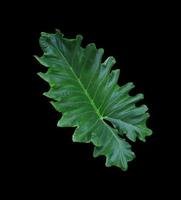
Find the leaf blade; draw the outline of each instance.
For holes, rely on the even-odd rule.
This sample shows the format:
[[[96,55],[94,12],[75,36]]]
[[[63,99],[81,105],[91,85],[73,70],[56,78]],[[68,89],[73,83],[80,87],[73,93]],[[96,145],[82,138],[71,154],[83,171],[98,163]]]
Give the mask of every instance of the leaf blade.
[[[135,155],[131,150],[131,146],[125,141],[123,131],[130,140],[135,141],[137,137],[144,142],[146,136],[151,135],[150,129],[146,128],[146,121],[148,117],[146,115],[147,108],[143,107],[139,108],[135,106],[136,102],[143,98],[143,95],[138,95],[134,97],[129,96],[129,92],[134,86],[131,82],[121,87],[117,83],[119,76],[120,70],[110,70],[116,62],[113,57],[109,57],[106,61],[102,63],[103,49],[97,49],[94,43],[87,45],[85,49],[81,47],[81,44],[83,37],[79,35],[74,39],[68,39],[64,38],[63,34],[58,31],[55,34],[41,33],[40,41],[40,45],[44,53],[41,57],[35,56],[36,59],[49,70],[45,73],[40,72],[39,76],[50,84],[50,90],[44,94],[53,100],[52,104],[58,112],[62,112],[62,116],[57,125],[61,127],[76,127],[75,131],[72,137],[74,142],[91,142],[95,145],[94,152],[94,156],[102,155],[106,156],[106,166],[110,166],[114,165],[121,168],[123,170],[127,170],[127,163],[133,159],[134,159]],[[104,119],[108,120],[112,123],[113,127],[110,126]]]

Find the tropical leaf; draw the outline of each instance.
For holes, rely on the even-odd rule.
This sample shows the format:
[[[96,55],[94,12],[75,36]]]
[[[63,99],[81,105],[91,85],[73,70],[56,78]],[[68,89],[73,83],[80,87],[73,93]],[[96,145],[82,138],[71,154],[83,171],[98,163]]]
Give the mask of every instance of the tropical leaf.
[[[131,149],[130,144],[125,140],[125,136],[133,142],[137,138],[145,142],[145,137],[151,135],[152,131],[146,127],[146,122],[149,116],[146,105],[138,107],[134,104],[143,98],[143,94],[139,94],[135,96],[130,96],[129,94],[130,90],[134,87],[133,83],[128,83],[120,87],[117,83],[120,73],[119,69],[110,71],[116,61],[113,57],[108,57],[102,64],[103,49],[97,49],[95,44],[90,44],[83,48],[81,46],[82,36],[78,35],[75,39],[66,39],[61,32],[57,30],[55,34],[41,33],[40,41],[40,45],[44,53],[41,57],[36,56],[37,60],[48,69],[46,73],[39,72],[40,77],[49,83],[50,87],[50,91],[43,93],[54,101],[51,102],[57,111],[62,113],[62,117],[58,122],[58,127],[76,127],[73,137],[73,142],[83,142],[87,143],[91,142],[95,145],[93,155],[96,157],[102,155],[106,156],[106,166],[111,166],[113,165],[121,168],[122,170],[126,170],[128,166],[128,161],[131,161],[135,156]]]

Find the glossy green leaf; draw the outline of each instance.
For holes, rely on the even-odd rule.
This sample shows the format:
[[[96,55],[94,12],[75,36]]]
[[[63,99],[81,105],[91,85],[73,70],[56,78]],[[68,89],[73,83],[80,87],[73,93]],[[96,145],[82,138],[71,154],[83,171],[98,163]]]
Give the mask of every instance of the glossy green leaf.
[[[146,127],[146,122],[149,116],[146,105],[138,107],[134,104],[143,98],[143,94],[139,94],[135,96],[130,96],[129,94],[130,90],[134,87],[133,83],[128,83],[120,87],[117,83],[120,71],[118,70],[111,70],[116,61],[113,57],[108,57],[103,63],[101,59],[105,50],[96,48],[95,44],[88,44],[85,48],[81,47],[82,36],[78,35],[75,39],[70,39],[64,38],[63,34],[58,31],[55,34],[41,33],[40,41],[40,45],[44,53],[41,57],[36,56],[37,60],[48,69],[46,73],[39,73],[40,77],[49,83],[50,87],[50,91],[43,93],[54,101],[51,102],[57,111],[62,113],[62,117],[58,122],[58,127],[76,127],[75,131],[73,135],[73,142],[83,142],[87,143],[92,142],[94,145],[94,157],[102,155],[106,156],[106,166],[111,166],[113,165],[119,167],[123,170],[126,170],[128,166],[128,161],[131,161],[135,156],[131,149],[130,144],[124,139],[126,137],[133,142],[137,138],[145,142],[145,137],[151,135],[152,131]]]

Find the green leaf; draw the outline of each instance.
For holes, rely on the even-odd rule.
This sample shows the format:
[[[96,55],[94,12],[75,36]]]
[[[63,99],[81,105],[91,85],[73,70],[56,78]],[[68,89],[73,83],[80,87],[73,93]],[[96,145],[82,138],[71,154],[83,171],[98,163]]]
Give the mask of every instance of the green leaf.
[[[55,34],[41,33],[40,41],[40,45],[44,53],[41,57],[35,56],[38,61],[48,69],[46,73],[39,73],[40,77],[49,83],[51,89],[43,95],[45,95],[53,100],[51,103],[57,111],[62,113],[62,117],[58,122],[58,127],[76,127],[73,137],[73,142],[83,142],[87,143],[91,142],[95,145],[93,155],[96,157],[102,155],[106,156],[106,166],[111,166],[113,165],[119,167],[123,170],[126,170],[128,166],[128,161],[131,161],[135,156],[131,149],[130,144],[125,140],[126,136],[130,140],[134,142],[137,138],[145,142],[145,137],[151,135],[152,131],[146,127],[146,122],[149,116],[146,105],[135,107],[135,103],[144,98],[142,93],[135,96],[130,96],[129,94],[130,90],[134,87],[133,83],[128,83],[120,87],[117,83],[120,71],[118,69],[110,71],[116,61],[113,57],[108,57],[103,63],[101,59],[105,50],[96,48],[95,44],[90,44],[86,46],[86,48],[81,47],[82,36],[78,35],[75,39],[70,39],[64,38],[63,34],[58,31]]]

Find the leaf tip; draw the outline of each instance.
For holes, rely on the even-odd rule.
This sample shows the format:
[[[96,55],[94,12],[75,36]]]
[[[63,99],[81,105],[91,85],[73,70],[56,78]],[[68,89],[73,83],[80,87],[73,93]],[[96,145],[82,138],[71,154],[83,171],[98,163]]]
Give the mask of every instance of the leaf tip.
[[[60,119],[57,123],[57,127],[65,127],[65,124],[61,122],[63,121]]]
[[[83,36],[79,34],[76,36],[76,40],[81,41],[83,40]]]
[[[45,77],[44,78],[44,73],[40,72],[37,73],[37,74],[40,78],[44,79]]]
[[[88,49],[92,49],[96,50],[96,46],[95,43],[91,43],[86,46],[87,51]]]
[[[40,35],[43,37],[48,37],[49,39],[50,35],[50,34],[45,32],[41,32]]]
[[[79,142],[79,140],[76,135],[75,132],[72,136],[72,141],[75,142]]]
[[[116,65],[116,61],[115,57],[111,56],[109,58],[114,66],[115,63]]]
[[[130,82],[127,84],[130,89],[131,87],[131,89],[135,87],[135,84],[132,82]]]
[[[98,50],[100,54],[104,54],[104,49],[103,48],[99,48]]]
[[[138,95],[137,93],[137,98],[140,100],[144,99],[144,94],[143,93],[139,93]]]
[[[36,55],[33,55],[33,56],[36,60],[40,62],[40,57]]]

